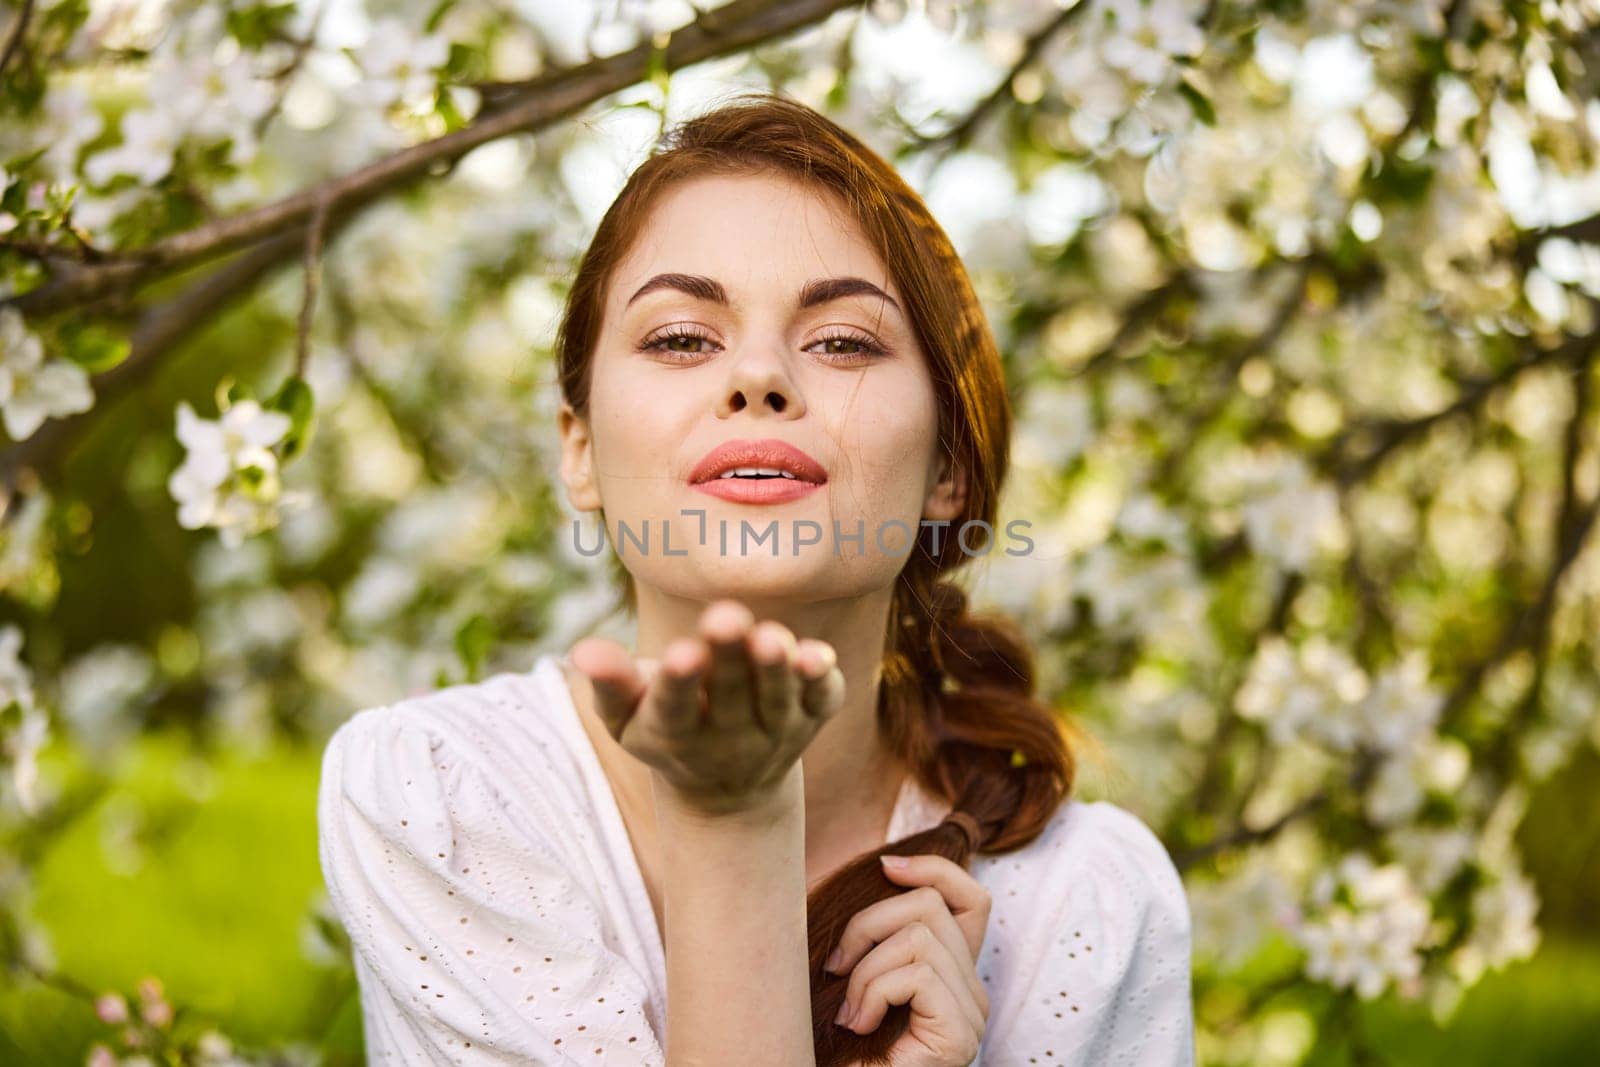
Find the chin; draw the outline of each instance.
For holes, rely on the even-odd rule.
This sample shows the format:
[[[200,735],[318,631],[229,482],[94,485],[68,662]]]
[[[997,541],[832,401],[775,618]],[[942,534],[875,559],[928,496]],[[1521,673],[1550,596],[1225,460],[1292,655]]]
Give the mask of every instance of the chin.
[[[813,597],[831,569],[829,561],[822,553],[811,554],[808,550],[802,550],[801,556],[781,555],[775,558],[768,553],[739,556],[722,556],[713,552],[703,556],[692,554],[683,560],[692,571],[695,585],[710,599],[720,596],[751,600],[772,598],[788,600]]]

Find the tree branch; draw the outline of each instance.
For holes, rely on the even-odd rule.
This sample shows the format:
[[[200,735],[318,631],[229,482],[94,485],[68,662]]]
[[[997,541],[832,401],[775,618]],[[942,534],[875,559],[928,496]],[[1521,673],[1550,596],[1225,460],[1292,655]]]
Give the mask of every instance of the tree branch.
[[[1554,238],[1565,238],[1582,243],[1600,243],[1600,213],[1567,223],[1528,231],[1519,238],[1513,255],[1518,266],[1525,271],[1536,261],[1539,247],[1546,240]]]
[[[146,311],[130,335],[130,353],[120,364],[94,377],[95,406],[85,412],[47,422],[26,440],[10,447],[0,459],[0,496],[8,497],[18,484],[21,470],[30,469],[43,478],[53,473],[69,446],[111,402],[142,384],[159,365],[159,357],[215,318],[219,311],[250,290],[272,270],[282,265],[300,245],[299,233],[281,234],[235,257],[175,297]]]
[[[317,205],[306,235],[303,257],[303,299],[297,329],[295,375],[303,379],[309,346],[309,336],[314,316],[321,266],[321,258],[328,214],[331,204],[326,200]]]
[[[526,92],[463,128],[394,153],[351,172],[257,208],[211,222],[100,263],[70,268],[34,289],[0,303],[32,316],[54,313],[116,291],[130,291],[170,271],[195,264],[308,223],[318,203],[327,198],[357,208],[424,177],[486,143],[508,135],[542,128],[642,79],[655,48],[648,41],[635,49],[530,85]],[[698,20],[674,32],[663,56],[668,71],[743,49],[792,31],[861,0],[735,0],[717,11],[715,33]]]
[[[33,314],[64,308],[141,284],[243,247],[250,250],[174,299],[145,313],[135,330],[128,359],[94,379],[97,406],[146,379],[162,353],[200,328],[222,305],[249,290],[261,278],[305,250],[307,232],[318,203],[338,204],[327,219],[327,239],[356,217],[369,203],[496,137],[539,129],[643,77],[651,49],[647,46],[560,75],[556,83],[534,82],[513,108],[276,202],[169,238],[138,253],[111,254],[104,262],[81,265],[29,292],[0,303]],[[785,34],[847,6],[853,0],[736,0],[717,11],[710,26],[706,18],[674,33],[665,54],[670,70],[745,48]],[[0,459],[0,494],[12,492],[24,467],[44,474],[53,470],[77,435],[93,422],[95,409],[65,419],[49,421],[27,440],[9,447]]]
[[[10,26],[3,44],[0,48],[0,74],[3,74],[15,56],[21,54],[21,47],[24,36],[30,23],[34,8],[34,0],[23,0],[20,11]]]
[[[1030,35],[1021,54],[997,85],[957,123],[947,130],[935,135],[916,135],[903,147],[906,152],[923,151],[938,147],[946,151],[964,147],[987,117],[1003,103],[1016,77],[1030,66],[1056,34],[1078,18],[1092,5],[1087,2],[1080,2],[1057,13],[1043,26]]]
[[[1496,652],[1497,661],[1521,644],[1530,649],[1534,660],[1533,677],[1515,711],[1505,723],[1485,762],[1504,780],[1512,775],[1517,743],[1541,705],[1539,693],[1547,666],[1552,625],[1562,580],[1577,559],[1600,514],[1600,492],[1586,506],[1579,501],[1578,470],[1583,454],[1583,431],[1595,404],[1590,367],[1586,362],[1575,369],[1575,412],[1565,427],[1562,496],[1553,530],[1552,563],[1533,606],[1508,627]]]
[[[1354,440],[1364,436],[1376,437],[1376,442],[1369,451],[1357,458],[1347,455],[1334,455],[1331,471],[1341,487],[1347,487],[1366,478],[1396,449],[1433,426],[1457,415],[1475,410],[1494,392],[1513,381],[1526,370],[1553,362],[1569,362],[1591,358],[1596,345],[1600,343],[1600,329],[1590,333],[1571,338],[1555,348],[1537,351],[1497,373],[1467,381],[1455,401],[1438,411],[1413,419],[1395,419],[1353,424],[1344,439]]]

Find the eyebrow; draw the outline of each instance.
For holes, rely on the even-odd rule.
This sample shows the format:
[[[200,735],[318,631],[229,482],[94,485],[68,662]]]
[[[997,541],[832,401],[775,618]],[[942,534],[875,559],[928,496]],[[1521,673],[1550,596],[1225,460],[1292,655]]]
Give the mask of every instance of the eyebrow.
[[[897,311],[901,311],[899,304],[886,292],[872,283],[859,277],[848,276],[809,281],[801,290],[800,307],[807,308],[855,295],[876,296],[885,301]],[[715,280],[704,276],[679,273],[662,273],[652,277],[632,295],[625,306],[629,306],[648,293],[658,290],[669,289],[677,290],[699,299],[728,306],[731,302],[724,287]]]

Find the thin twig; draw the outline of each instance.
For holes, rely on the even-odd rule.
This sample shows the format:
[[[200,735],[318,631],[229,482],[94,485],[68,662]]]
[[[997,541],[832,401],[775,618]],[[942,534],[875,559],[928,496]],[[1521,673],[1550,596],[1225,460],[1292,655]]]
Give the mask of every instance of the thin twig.
[[[1332,472],[1340,485],[1346,487],[1366,479],[1397,448],[1437,424],[1460,414],[1472,412],[1487,401],[1493,393],[1511,383],[1527,370],[1552,363],[1590,359],[1600,340],[1600,327],[1589,333],[1571,338],[1554,348],[1536,351],[1496,373],[1471,379],[1463,383],[1459,396],[1451,403],[1438,411],[1413,419],[1396,419],[1353,423],[1343,438],[1347,442],[1375,436],[1377,442],[1360,458],[1336,454],[1331,461]]]
[[[1590,365],[1586,362],[1576,369],[1574,414],[1565,427],[1562,496],[1553,530],[1552,563],[1532,609],[1518,618],[1518,625],[1509,628],[1503,644],[1509,649],[1520,643],[1530,650],[1534,664],[1532,677],[1521,700],[1501,730],[1494,747],[1485,761],[1504,781],[1511,778],[1517,742],[1524,734],[1541,706],[1540,691],[1548,666],[1552,625],[1562,580],[1576,561],[1600,515],[1600,491],[1586,504],[1579,502],[1578,471],[1584,452],[1583,430],[1592,413],[1595,399]]]
[[[20,10],[13,22],[2,45],[0,45],[0,74],[4,73],[13,58],[21,53],[22,42],[34,11],[34,0],[24,0]]]
[[[303,253],[303,298],[298,322],[295,367],[295,376],[304,378],[309,346],[309,337],[314,315],[320,279],[322,253],[327,220],[331,202],[324,200],[317,205],[308,228]]]
[[[289,60],[281,69],[271,73],[270,80],[278,84],[271,106],[254,122],[253,133],[257,140],[263,136],[267,128],[282,109],[288,90],[287,82],[300,68],[314,46],[320,28],[320,24],[328,5],[320,1],[312,14],[307,31],[303,37],[293,42],[293,51]]]
[[[905,147],[905,151],[916,152],[938,148],[944,151],[962,148],[969,142],[985,119],[1003,103],[1017,77],[1031,65],[1057,33],[1081,16],[1092,5],[1084,0],[1058,12],[1046,23],[1028,37],[1021,53],[997,85],[954,125],[939,134],[913,136]]]

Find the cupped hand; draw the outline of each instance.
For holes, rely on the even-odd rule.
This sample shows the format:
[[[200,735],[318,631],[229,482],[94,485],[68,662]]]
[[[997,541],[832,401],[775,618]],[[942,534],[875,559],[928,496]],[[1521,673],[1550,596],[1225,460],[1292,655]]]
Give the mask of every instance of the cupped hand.
[[[597,710],[610,735],[629,753],[652,767],[685,804],[712,814],[753,808],[778,787],[822,725],[843,704],[844,682],[833,647],[818,639],[797,640],[785,626],[773,620],[757,621],[750,610],[738,601],[725,599],[710,603],[699,617],[696,635],[672,640],[658,660],[634,656],[616,642],[598,637],[587,637],[572,646],[568,659],[592,682]]]
[[[911,856],[905,868],[883,867],[890,880],[920,887],[872,904],[852,917],[841,936],[837,959],[830,958],[827,969],[837,974],[849,974],[842,1025],[858,1033],[869,1033],[881,1023],[891,1005],[908,1004],[911,1011],[908,1029],[888,1051],[890,1067],[966,1067],[978,1056],[989,1013],[989,998],[975,969],[990,913],[990,894],[968,871],[947,858],[933,854]]]

